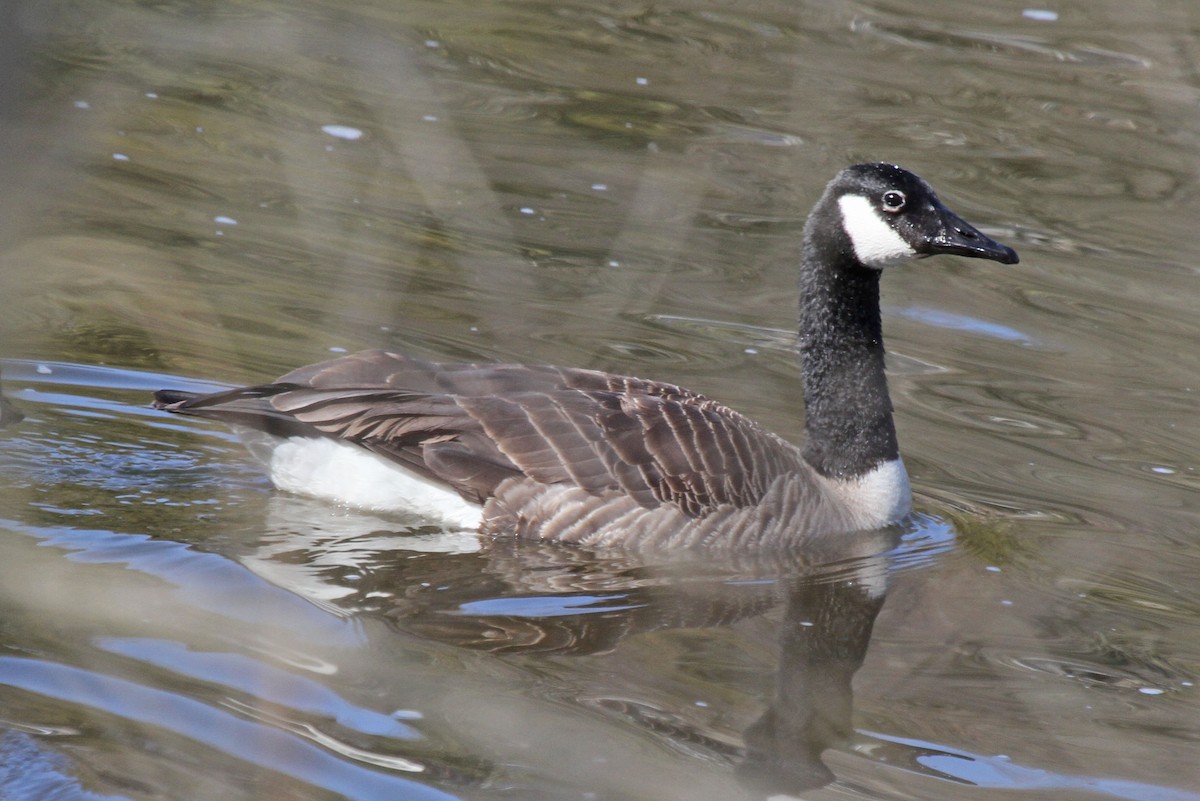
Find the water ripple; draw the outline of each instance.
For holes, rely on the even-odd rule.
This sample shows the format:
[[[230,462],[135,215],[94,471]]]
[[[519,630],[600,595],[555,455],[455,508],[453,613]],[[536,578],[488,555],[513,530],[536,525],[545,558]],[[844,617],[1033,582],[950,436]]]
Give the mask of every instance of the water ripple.
[[[379,801],[401,798],[429,801],[453,801],[457,797],[401,777],[364,769],[330,755],[327,751],[281,730],[248,721],[182,695],[144,686],[115,677],[54,662],[27,658],[0,657],[0,684],[102,712],[181,736],[228,756],[262,766],[352,800]]]
[[[973,753],[922,740],[868,732],[868,736],[886,745],[873,757],[894,764],[907,765],[909,769],[979,788],[1059,794],[1065,792],[1092,794],[1097,793],[1109,797],[1131,801],[1200,801],[1200,793],[1159,785],[1088,775],[1075,775],[1022,765],[1002,755],[991,756]]]
[[[300,677],[245,656],[232,653],[206,653],[190,649],[181,643],[145,638],[98,637],[93,641],[97,647],[171,672],[271,703],[305,715],[330,719],[338,725],[370,736],[409,739],[420,737],[416,730],[390,716],[353,705],[325,686],[309,678]]]

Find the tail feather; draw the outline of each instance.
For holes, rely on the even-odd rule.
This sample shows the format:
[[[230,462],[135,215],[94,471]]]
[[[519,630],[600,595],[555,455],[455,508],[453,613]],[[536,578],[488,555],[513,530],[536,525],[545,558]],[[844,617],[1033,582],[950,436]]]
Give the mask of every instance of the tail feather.
[[[169,407],[184,403],[199,396],[199,393],[167,389],[155,391],[152,406],[154,409],[175,411],[175,409],[169,409]]]
[[[279,437],[303,436],[310,437],[328,436],[316,428],[276,409],[270,402],[271,396],[296,389],[294,384],[269,384],[205,394],[181,390],[163,389],[155,392],[152,407],[164,411],[216,420],[227,424],[243,426]]]

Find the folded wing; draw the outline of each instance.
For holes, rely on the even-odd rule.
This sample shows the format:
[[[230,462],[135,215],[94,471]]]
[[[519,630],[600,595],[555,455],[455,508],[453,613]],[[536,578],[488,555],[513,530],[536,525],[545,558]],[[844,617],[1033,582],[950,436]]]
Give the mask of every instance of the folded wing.
[[[784,473],[805,472],[798,450],[743,416],[699,394],[667,384],[585,370],[519,365],[436,364],[382,351],[368,351],[295,370],[272,384],[204,396],[165,395],[159,403],[177,411],[248,425],[285,436],[318,434],[356,443],[419,474],[444,481],[470,500],[485,502],[505,479],[525,477],[540,484],[575,486],[595,496],[615,491],[631,496],[643,509],[672,504],[689,517],[700,518],[720,506],[748,507],[757,503],[774,480]]]

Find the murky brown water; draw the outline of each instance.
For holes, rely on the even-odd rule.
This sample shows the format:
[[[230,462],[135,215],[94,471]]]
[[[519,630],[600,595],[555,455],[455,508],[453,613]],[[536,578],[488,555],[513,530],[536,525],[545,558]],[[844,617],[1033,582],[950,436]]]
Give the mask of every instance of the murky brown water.
[[[4,388],[28,417],[0,434],[0,798],[731,799],[802,793],[812,799],[1200,799],[1200,582],[1196,164],[1200,163],[1200,6],[1146,2],[627,4],[357,2],[7,2],[0,9],[0,332]],[[771,557],[734,563],[650,564],[617,555],[487,544],[278,495],[229,432],[147,409],[154,387],[261,380],[344,349],[391,346],[433,357],[566,363],[669,379],[711,393],[795,439],[801,430],[792,340],[796,235],[823,183],[846,162],[891,159],[924,174],[958,211],[1021,251],[1016,268],[938,259],[889,274],[883,286],[893,397],[919,511],[895,547],[886,535],[821,556],[833,565],[808,574]]]

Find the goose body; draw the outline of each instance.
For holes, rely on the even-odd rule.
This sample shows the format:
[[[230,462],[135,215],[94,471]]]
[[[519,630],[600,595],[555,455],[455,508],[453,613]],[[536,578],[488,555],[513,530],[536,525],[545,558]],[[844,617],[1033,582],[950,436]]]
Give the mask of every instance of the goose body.
[[[589,370],[518,364],[439,364],[380,350],[367,351],[300,368],[271,383],[205,395],[166,390],[155,393],[158,409],[217,419],[249,430],[248,445],[268,464],[277,487],[377,510],[409,512],[454,527],[588,545],[679,547],[704,544],[732,548],[799,541],[817,535],[881,527],[901,520],[912,507],[908,479],[899,454],[884,370],[878,286],[882,271],[912,258],[944,253],[1016,263],[1016,252],[984,235],[945,207],[922,179],[892,164],[848,166],[829,183],[804,227],[801,269],[800,345],[805,404],[806,442],[799,448],[717,401],[675,385]]]

